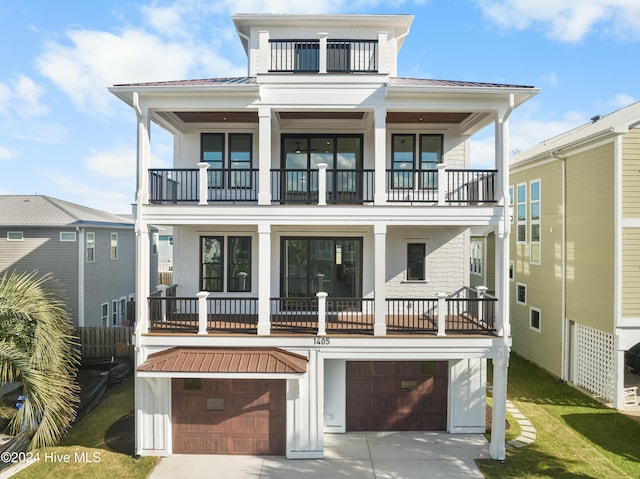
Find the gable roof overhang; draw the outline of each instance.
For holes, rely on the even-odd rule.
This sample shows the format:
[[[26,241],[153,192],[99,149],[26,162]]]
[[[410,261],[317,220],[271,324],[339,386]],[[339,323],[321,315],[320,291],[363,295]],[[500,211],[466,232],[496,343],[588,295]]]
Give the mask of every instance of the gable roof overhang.
[[[308,360],[304,356],[278,348],[229,348],[207,347],[176,347],[150,354],[146,361],[135,370],[138,377],[216,378],[232,378],[241,379],[245,378],[280,379],[298,378],[306,373]]]

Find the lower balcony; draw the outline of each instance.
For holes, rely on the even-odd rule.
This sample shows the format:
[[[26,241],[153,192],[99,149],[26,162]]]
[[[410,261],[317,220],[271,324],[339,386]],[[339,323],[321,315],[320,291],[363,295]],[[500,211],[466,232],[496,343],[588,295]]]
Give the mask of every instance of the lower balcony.
[[[495,314],[497,299],[470,288],[465,288],[452,295],[439,294],[437,298],[387,298],[384,318],[387,335],[422,335],[443,336],[455,334],[474,335],[495,335]],[[259,318],[258,298],[209,298],[207,292],[200,292],[196,298],[173,296],[175,286],[164,291],[155,293],[148,298],[149,310],[149,333],[240,334],[257,335]],[[374,298],[327,298],[325,293],[319,293],[317,298],[269,298],[269,325],[271,334],[312,335],[340,334],[374,335],[375,316]]]

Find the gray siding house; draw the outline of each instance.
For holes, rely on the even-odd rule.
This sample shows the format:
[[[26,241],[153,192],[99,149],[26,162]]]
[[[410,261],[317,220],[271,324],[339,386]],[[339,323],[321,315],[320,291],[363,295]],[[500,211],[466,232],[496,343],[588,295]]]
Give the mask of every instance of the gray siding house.
[[[136,254],[134,223],[129,219],[44,195],[1,195],[0,200],[0,274],[13,271],[28,272],[36,270],[43,274],[52,273],[62,286],[75,326],[113,326],[128,325],[134,319],[128,311],[127,304],[134,299]],[[152,247],[151,270],[152,279],[157,277],[157,254]]]

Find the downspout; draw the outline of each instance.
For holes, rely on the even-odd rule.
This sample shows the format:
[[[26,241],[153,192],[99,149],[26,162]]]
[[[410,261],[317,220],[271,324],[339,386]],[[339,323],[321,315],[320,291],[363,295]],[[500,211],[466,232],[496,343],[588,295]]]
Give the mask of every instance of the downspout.
[[[76,231],[78,238],[78,315],[78,327],[84,327],[85,319],[85,310],[84,312],[85,305],[85,272],[84,249],[84,229],[76,226]]]

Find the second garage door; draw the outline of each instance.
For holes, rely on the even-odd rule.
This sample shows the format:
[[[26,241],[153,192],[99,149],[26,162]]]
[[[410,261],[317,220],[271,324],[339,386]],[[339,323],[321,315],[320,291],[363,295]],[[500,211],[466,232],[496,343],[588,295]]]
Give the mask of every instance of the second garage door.
[[[172,379],[172,412],[173,452],[188,454],[253,454],[284,455],[286,444],[286,387],[285,380],[215,379]]]
[[[347,431],[372,431],[393,430],[397,431],[418,430],[447,430],[447,409],[448,365],[446,361],[437,362],[431,361],[348,361],[346,370],[347,392]]]

